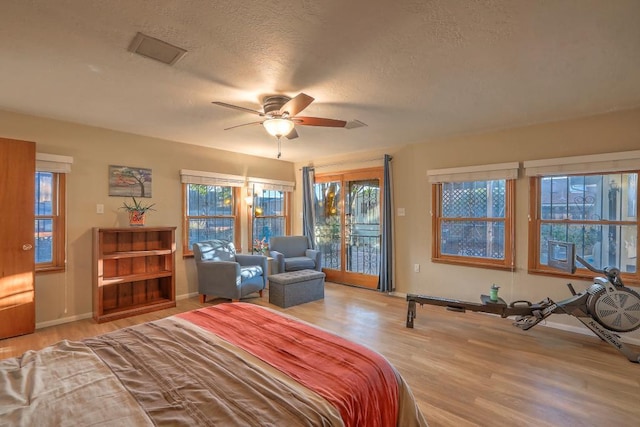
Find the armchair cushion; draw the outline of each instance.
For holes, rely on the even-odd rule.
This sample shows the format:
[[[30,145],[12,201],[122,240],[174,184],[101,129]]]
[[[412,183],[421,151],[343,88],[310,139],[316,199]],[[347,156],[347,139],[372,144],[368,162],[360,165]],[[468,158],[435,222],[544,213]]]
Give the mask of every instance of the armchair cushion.
[[[315,262],[313,259],[306,256],[301,257],[296,257],[284,258],[284,264],[285,268],[283,269],[287,272],[308,269],[315,270]]]
[[[264,272],[261,266],[250,266],[248,267],[241,267],[240,270],[241,281],[245,281],[252,278],[257,277],[263,276]]]

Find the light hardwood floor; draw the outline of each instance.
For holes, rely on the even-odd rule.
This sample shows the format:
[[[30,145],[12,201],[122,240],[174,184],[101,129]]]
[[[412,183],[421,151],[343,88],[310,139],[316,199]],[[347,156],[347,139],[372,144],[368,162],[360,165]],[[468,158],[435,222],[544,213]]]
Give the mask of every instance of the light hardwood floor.
[[[480,313],[457,313],[435,306],[418,306],[414,329],[405,328],[407,303],[401,298],[387,296],[373,291],[327,283],[325,299],[285,309],[268,304],[268,293],[262,298],[250,298],[245,301],[277,309],[367,346],[385,355],[398,369],[410,385],[422,411],[432,426],[640,426],[640,364],[630,362],[613,348],[596,337],[557,330],[539,325],[525,332],[511,325],[512,320]],[[30,349],[38,349],[63,339],[75,340],[203,306],[195,298],[179,301],[176,308],[101,324],[85,320],[38,330],[34,334],[0,341],[0,359],[19,355]],[[213,300],[204,305],[210,305],[225,301]]]

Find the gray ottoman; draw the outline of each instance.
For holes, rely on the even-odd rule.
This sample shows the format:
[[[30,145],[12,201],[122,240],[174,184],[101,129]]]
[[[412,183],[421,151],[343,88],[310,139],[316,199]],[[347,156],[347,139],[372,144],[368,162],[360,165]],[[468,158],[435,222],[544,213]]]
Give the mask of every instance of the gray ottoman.
[[[269,284],[269,302],[278,306],[284,308],[324,298],[324,284],[325,274],[314,270],[301,270],[299,271],[287,272],[268,276]]]

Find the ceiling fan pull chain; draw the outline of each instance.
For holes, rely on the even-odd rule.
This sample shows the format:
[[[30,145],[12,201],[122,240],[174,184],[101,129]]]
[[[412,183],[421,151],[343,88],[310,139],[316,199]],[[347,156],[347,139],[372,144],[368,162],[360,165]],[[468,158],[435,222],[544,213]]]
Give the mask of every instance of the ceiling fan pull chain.
[[[279,137],[277,137],[278,145],[278,151],[277,158],[279,159],[281,156],[281,138]]]

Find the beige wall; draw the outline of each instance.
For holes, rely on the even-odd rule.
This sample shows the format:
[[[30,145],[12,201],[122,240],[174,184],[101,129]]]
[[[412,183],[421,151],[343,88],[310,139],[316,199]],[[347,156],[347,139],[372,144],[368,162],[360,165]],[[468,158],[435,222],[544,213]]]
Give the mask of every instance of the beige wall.
[[[329,157],[293,164],[156,139],[0,111],[0,136],[36,141],[39,152],[72,156],[75,161],[68,182],[68,268],[66,273],[38,275],[36,279],[37,305],[37,322],[41,325],[83,316],[91,312],[91,228],[97,226],[121,226],[127,224],[124,212],[117,210],[123,199],[107,196],[107,168],[111,163],[151,168],[153,172],[153,199],[159,209],[147,219],[151,225],[178,225],[177,295],[185,295],[196,291],[195,274],[192,259],[182,259],[180,188],[178,171],[182,168],[285,180],[298,182],[293,200],[294,233],[301,233],[300,167],[315,163],[320,173],[381,165],[382,154],[393,154],[394,203],[396,208],[405,208],[406,216],[394,217],[396,257],[396,285],[398,293],[416,293],[474,301],[494,283],[501,286],[500,295],[508,301],[524,299],[536,302],[548,296],[557,301],[569,297],[565,280],[527,274],[527,224],[528,194],[527,180],[522,177],[517,181],[516,234],[516,272],[508,272],[431,263],[431,244],[430,187],[427,182],[426,170],[434,169],[632,150],[640,149],[640,109],[630,111],[496,132],[427,141],[422,143],[340,157]],[[583,329],[577,321],[566,316],[554,315],[548,321],[570,329]],[[105,215],[95,214],[96,203],[105,204]],[[640,331],[625,336],[640,343]],[[574,281],[575,289],[583,289],[589,282]],[[420,264],[421,272],[413,273],[413,264]],[[405,313],[398,313],[399,322],[403,321]],[[246,222],[243,218],[242,227],[246,234]]]
[[[193,258],[182,259],[181,197],[180,168],[290,181],[295,179],[293,163],[250,156],[114,131],[0,111],[0,137],[35,141],[37,152],[70,156],[75,160],[67,180],[67,271],[63,273],[36,274],[36,321],[39,327],[58,322],[88,316],[92,311],[92,242],[91,231],[93,227],[107,227],[128,226],[127,213],[119,209],[125,198],[108,196],[108,165],[126,165],[152,169],[152,199],[145,199],[157,205],[147,218],[147,225],[176,226],[176,292],[178,296],[198,292]],[[241,221],[243,235],[242,243],[246,244],[246,215]],[[96,214],[96,204],[104,204],[104,214]]]
[[[394,216],[396,257],[395,281],[398,294],[415,293],[477,302],[481,293],[487,294],[492,283],[501,286],[500,294],[507,302],[522,299],[537,302],[547,297],[560,301],[570,296],[564,279],[527,274],[527,244],[528,180],[522,176],[517,182],[516,197],[516,255],[517,271],[511,272],[431,263],[431,188],[427,181],[426,172],[430,169],[446,168],[559,157],[636,150],[640,149],[640,108],[631,111],[481,134],[434,140],[387,151],[393,155],[394,208],[404,208],[406,215],[402,217]],[[325,159],[318,164],[342,162],[345,169],[362,167],[359,159],[371,157],[363,153],[349,158]],[[570,329],[583,328],[576,319],[554,314],[548,321]],[[585,281],[572,281],[577,291],[584,289],[590,283]],[[626,335],[640,344],[640,330]],[[300,162],[296,167],[297,178],[300,179],[299,168],[305,164]],[[420,273],[414,273],[414,264],[420,264]],[[402,321],[404,313],[398,313],[398,320]]]

